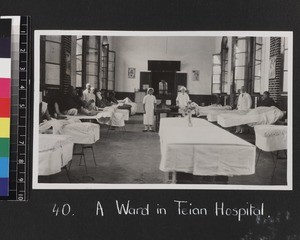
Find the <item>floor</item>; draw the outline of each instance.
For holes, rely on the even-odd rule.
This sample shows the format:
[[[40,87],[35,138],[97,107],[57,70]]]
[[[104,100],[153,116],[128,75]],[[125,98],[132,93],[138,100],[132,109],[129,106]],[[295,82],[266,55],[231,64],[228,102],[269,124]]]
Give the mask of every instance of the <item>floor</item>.
[[[92,156],[91,149],[85,149],[85,153],[87,166],[87,173],[83,165],[79,165],[80,161],[80,156],[74,156],[70,169],[68,170],[69,176],[69,180],[65,170],[55,175],[43,177],[39,177],[39,182],[64,183],[81,183],[114,183],[118,184],[127,183],[137,184],[150,183],[164,183],[164,173],[159,170],[160,156],[160,148],[159,137],[157,133],[147,132],[142,132],[143,127],[141,115],[133,115],[126,124],[126,131],[119,129],[112,130],[107,137],[107,126],[101,126],[100,140],[93,147],[96,158],[97,166],[95,166]],[[286,179],[287,163],[285,158],[279,159],[274,177],[271,181],[273,167],[273,163],[271,153],[262,152],[254,175],[246,176],[222,177],[196,177],[189,174],[180,174],[178,177],[180,183],[198,184],[205,183],[221,183],[251,185],[286,185]],[[238,136],[254,144],[255,138],[254,132],[250,130],[247,134],[240,134]],[[76,146],[74,151],[79,151],[81,146]],[[285,153],[280,153],[283,157]]]

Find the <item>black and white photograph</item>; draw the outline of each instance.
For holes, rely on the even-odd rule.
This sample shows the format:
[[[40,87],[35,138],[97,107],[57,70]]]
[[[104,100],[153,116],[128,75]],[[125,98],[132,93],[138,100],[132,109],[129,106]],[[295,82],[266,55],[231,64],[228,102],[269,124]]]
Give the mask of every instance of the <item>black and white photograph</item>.
[[[200,189],[241,189],[292,190],[292,114],[292,91],[292,60],[293,36],[291,32],[131,32],[97,31],[71,31],[35,30],[34,87],[33,188],[38,189]]]

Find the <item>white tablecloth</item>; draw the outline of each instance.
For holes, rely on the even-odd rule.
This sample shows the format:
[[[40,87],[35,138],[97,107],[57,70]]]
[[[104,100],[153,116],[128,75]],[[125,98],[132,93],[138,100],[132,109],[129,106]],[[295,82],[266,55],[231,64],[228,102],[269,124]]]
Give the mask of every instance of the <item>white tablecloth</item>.
[[[166,172],[175,171],[191,173],[195,175],[249,175],[255,173],[255,163],[256,147],[240,138],[219,127],[214,125],[203,119],[192,118],[193,127],[188,127],[188,120],[185,118],[165,118],[160,120],[160,129],[159,133],[161,142],[161,156],[160,170]]]

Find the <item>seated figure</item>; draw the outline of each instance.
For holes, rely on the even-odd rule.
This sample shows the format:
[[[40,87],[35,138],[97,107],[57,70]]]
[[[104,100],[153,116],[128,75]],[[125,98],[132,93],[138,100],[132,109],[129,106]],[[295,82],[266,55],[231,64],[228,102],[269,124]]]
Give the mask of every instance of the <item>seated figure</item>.
[[[112,92],[109,92],[109,97],[107,99],[111,104],[115,104],[119,106],[116,107],[119,109],[124,109],[129,110],[130,115],[131,113],[131,105],[123,103],[119,103],[115,96],[115,92],[114,91],[110,91]]]
[[[55,112],[58,116],[65,115],[75,115],[79,114],[88,115],[96,115],[98,112],[94,110],[90,110],[85,107],[87,107],[87,103],[80,98],[80,97],[76,95],[76,92],[73,86],[70,85],[68,91],[69,92],[65,95],[61,95],[54,105],[55,107]]]
[[[258,103],[258,106],[263,106],[267,107],[276,106],[276,105],[274,101],[270,96],[270,93],[267,91],[266,90],[263,94],[263,95],[261,99]]]

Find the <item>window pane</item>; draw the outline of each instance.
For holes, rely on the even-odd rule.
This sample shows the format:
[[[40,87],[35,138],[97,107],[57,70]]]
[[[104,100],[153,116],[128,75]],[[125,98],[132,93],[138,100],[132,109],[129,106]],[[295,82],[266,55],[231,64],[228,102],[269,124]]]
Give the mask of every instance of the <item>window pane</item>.
[[[285,50],[284,53],[284,70],[288,70],[288,50]]]
[[[260,92],[260,88],[261,80],[260,78],[255,78],[254,85],[254,92]]]
[[[114,77],[115,79],[114,74],[114,72],[108,72],[108,80],[111,81],[109,80],[114,81],[115,80]]]
[[[236,92],[237,92],[239,88],[240,90],[243,85],[244,87],[244,80],[236,80],[235,82],[236,88]]]
[[[220,84],[213,84],[212,87],[213,87],[212,92],[215,93],[220,93]]]
[[[283,76],[283,92],[287,92],[288,90],[288,83],[289,81],[288,76],[288,72],[286,71],[284,71]]]
[[[59,64],[60,62],[60,58],[61,44],[57,43],[49,42],[45,42],[46,51],[45,56],[46,54],[46,62],[55,63]]]
[[[257,60],[261,60],[262,58],[262,50],[261,49],[257,51],[256,52],[255,59]]]
[[[44,38],[47,40],[57,42],[61,42],[61,36],[57,35],[48,35]]]
[[[213,55],[213,64],[216,65],[214,64],[219,64],[220,65],[221,64],[221,60],[220,55]]]
[[[82,71],[82,61],[81,57],[77,57],[76,60],[76,71]]]
[[[256,66],[255,64],[255,76],[261,76],[261,64],[257,64]]]
[[[82,77],[81,73],[77,73],[76,76],[76,87],[82,87]]]
[[[92,53],[88,53],[87,56],[87,60],[89,61],[98,62],[98,54]]]
[[[221,81],[220,77],[222,76],[219,75],[213,75],[213,83],[220,83]]]
[[[235,79],[244,79],[245,77],[245,67],[236,67],[235,70]]]
[[[60,85],[60,65],[48,64],[46,62],[45,67],[45,83],[48,84],[56,85]]]
[[[236,51],[237,53],[240,52],[246,52],[246,39],[238,39],[236,47]]]
[[[113,87],[113,81],[108,81],[108,87],[107,85],[108,90],[114,90]]]
[[[93,63],[89,62],[87,64],[87,74],[93,75],[97,75],[98,73],[98,68],[97,63]]]
[[[262,37],[256,37],[256,43],[261,44],[262,44]]]
[[[217,66],[219,65],[215,66],[217,65],[213,66],[213,74],[221,74],[221,66]]]
[[[239,53],[241,54],[236,54],[236,58],[235,63],[236,66],[244,66],[246,63],[246,53]]]

